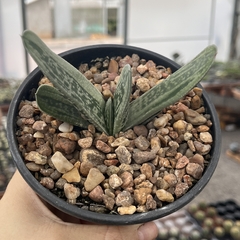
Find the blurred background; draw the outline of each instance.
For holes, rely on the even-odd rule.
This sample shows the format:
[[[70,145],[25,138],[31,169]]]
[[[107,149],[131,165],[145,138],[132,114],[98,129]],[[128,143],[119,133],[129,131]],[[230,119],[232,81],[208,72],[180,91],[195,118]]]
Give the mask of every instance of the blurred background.
[[[39,0],[0,0],[0,76],[7,78],[24,78],[35,66],[25,55],[20,36],[24,29],[29,29],[38,34],[56,53],[75,47],[103,43],[120,43],[142,47],[159,53],[170,58],[175,58],[183,64],[187,62],[209,44],[216,44],[218,48],[217,60],[224,61],[238,58],[240,49],[237,44],[238,40],[238,0],[183,0],[179,1],[169,0],[150,0],[146,1],[140,0]]]
[[[207,186],[192,203],[205,201],[213,203],[230,199],[240,204],[240,186],[239,182],[240,160],[240,36],[240,0],[131,0],[0,0],[0,192],[4,192],[6,186],[14,170],[14,166],[9,153],[6,138],[6,117],[10,101],[16,89],[23,80],[36,66],[35,62],[26,54],[20,37],[24,29],[29,29],[35,32],[54,52],[59,53],[74,48],[89,45],[108,43],[125,44],[141,47],[161,54],[183,65],[189,61],[208,45],[215,44],[219,50],[214,64],[202,83],[216,107],[222,128],[222,146],[219,164],[212,178]]]

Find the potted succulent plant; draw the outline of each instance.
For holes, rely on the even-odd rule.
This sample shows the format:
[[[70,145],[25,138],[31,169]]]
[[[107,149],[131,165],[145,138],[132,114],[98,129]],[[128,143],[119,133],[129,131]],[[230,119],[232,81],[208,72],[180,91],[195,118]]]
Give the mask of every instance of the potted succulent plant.
[[[215,46],[209,46],[188,64],[181,68],[174,62],[158,54],[139,48],[120,45],[98,45],[70,50],[58,56],[48,49],[46,45],[31,31],[25,31],[22,37],[24,45],[39,67],[30,74],[19,88],[11,103],[8,118],[8,137],[10,148],[18,169],[28,183],[40,197],[61,210],[76,217],[89,221],[108,224],[132,224],[145,222],[162,217],[175,211],[184,206],[199,193],[208,182],[216,167],[220,152],[220,129],[216,113],[204,90],[196,86],[213,63],[216,52]]]

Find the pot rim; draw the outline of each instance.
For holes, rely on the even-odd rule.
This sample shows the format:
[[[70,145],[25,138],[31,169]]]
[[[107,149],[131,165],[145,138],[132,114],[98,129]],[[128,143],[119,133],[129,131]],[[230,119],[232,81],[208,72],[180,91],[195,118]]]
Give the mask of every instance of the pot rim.
[[[211,121],[213,122],[212,131],[214,141],[211,152],[212,157],[201,178],[191,189],[181,197],[163,207],[143,213],[135,213],[131,215],[125,215],[103,214],[93,212],[79,208],[61,199],[52,193],[38,182],[27,168],[20,154],[15,134],[16,132],[16,116],[19,104],[22,99],[22,96],[26,95],[26,87],[30,88],[32,86],[31,79],[37,76],[41,76],[41,72],[38,67],[29,74],[18,89],[10,104],[7,120],[7,136],[11,153],[17,168],[25,180],[40,197],[55,207],[66,213],[78,218],[91,222],[112,225],[118,225],[137,224],[147,222],[161,218],[178,210],[187,204],[200,193],[209,181],[215,170],[220,156],[221,137],[221,133],[219,121],[214,105],[211,102],[205,90],[203,88],[203,97],[207,110],[211,115]],[[71,55],[84,50],[87,53],[93,50],[96,57],[98,53],[104,54],[107,49],[110,50],[105,56],[113,54],[116,49],[118,55],[123,54],[128,55],[131,53],[137,53],[137,54],[152,57],[146,60],[152,60],[156,63],[156,59],[161,59],[161,61],[168,62],[173,71],[177,70],[180,66],[173,61],[159,54],[142,48],[117,44],[100,44],[102,45],[97,45],[81,47],[69,50],[64,52],[59,55],[68,61],[72,61]],[[88,62],[93,59],[90,55]],[[129,54],[125,54],[126,51]]]

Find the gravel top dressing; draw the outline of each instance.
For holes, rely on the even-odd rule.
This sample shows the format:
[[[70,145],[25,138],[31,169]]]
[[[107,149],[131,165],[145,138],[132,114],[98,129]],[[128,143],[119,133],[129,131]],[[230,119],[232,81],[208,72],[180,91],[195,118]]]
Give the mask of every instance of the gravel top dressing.
[[[58,120],[40,111],[34,99],[22,101],[19,107],[19,115],[17,121],[18,128],[16,133],[20,151],[27,167],[41,184],[59,197],[81,208],[96,212],[122,215],[147,212],[164,206],[174,201],[184,195],[202,176],[206,167],[211,159],[210,153],[212,138],[210,129],[212,125],[210,115],[206,114],[202,97],[202,89],[196,86],[183,98],[174,104],[166,108],[153,118],[147,122],[112,136],[97,131],[93,125],[89,125],[87,129],[83,129]],[[132,87],[131,102],[162,81],[166,81],[171,72],[168,66],[158,66],[151,60],[147,61],[134,54],[132,56],[98,59],[94,60],[89,64],[80,64],[79,69],[86,77],[103,95],[105,99],[113,96],[123,65],[130,64],[132,73]],[[52,85],[46,77],[39,79],[39,85],[44,84]]]

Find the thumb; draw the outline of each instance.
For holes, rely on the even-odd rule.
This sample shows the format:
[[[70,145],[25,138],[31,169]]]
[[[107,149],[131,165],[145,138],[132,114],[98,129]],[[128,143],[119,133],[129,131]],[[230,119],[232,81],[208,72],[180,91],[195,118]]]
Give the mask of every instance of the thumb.
[[[143,240],[148,239],[150,240],[158,238],[157,237],[159,232],[157,227],[155,223],[153,222],[149,222],[147,223],[146,223],[142,225],[138,228],[138,232],[139,240]]]

